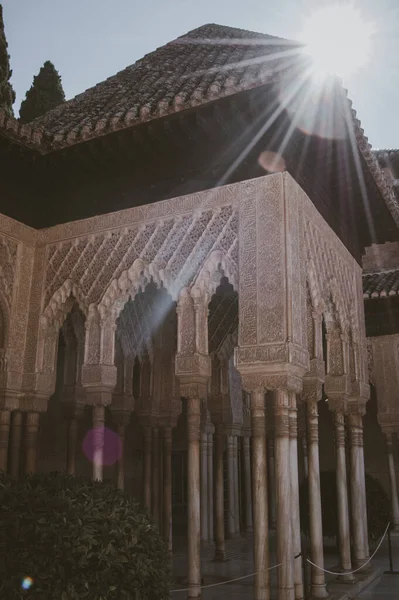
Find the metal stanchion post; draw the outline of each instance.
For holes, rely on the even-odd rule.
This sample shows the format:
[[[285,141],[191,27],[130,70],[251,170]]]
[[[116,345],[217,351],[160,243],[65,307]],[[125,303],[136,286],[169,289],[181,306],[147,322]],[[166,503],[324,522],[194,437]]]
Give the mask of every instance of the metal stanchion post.
[[[389,564],[390,568],[388,571],[384,571],[384,575],[385,574],[399,575],[399,571],[395,571],[393,568],[392,546],[390,528],[388,531],[388,544],[389,560]]]

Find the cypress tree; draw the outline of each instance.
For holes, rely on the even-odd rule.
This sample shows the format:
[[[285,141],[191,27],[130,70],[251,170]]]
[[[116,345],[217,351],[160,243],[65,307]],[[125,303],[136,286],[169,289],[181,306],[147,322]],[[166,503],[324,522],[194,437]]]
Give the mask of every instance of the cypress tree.
[[[20,112],[20,121],[24,123],[28,123],[41,116],[65,101],[65,96],[60,76],[58,72],[51,61],[46,61],[39,71],[38,75],[34,76],[31,88],[27,91],[25,100],[21,103]]]
[[[7,50],[8,46],[4,30],[3,11],[2,5],[0,5],[0,108],[4,109],[9,115],[13,116],[13,110],[12,106],[15,100],[15,93],[10,82],[10,79],[12,75],[12,71],[10,68],[9,58],[10,58]]]

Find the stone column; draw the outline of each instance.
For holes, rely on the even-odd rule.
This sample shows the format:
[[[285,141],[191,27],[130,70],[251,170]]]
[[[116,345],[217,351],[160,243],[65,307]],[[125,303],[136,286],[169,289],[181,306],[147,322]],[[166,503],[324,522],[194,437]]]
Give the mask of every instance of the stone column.
[[[144,467],[143,488],[144,486],[143,500],[145,508],[151,513],[151,483],[152,461],[152,430],[150,426],[145,426],[143,438],[144,442]]]
[[[228,534],[230,538],[234,536],[236,532],[235,517],[235,480],[234,457],[234,442],[233,435],[227,435],[227,488],[228,522]]]
[[[11,429],[11,445],[10,468],[10,472],[11,476],[14,480],[18,479],[20,471],[20,462],[22,431],[22,412],[18,410],[12,412]]]
[[[225,560],[225,542],[224,519],[224,492],[223,469],[224,436],[223,427],[222,425],[216,425],[215,440],[215,560],[220,561]]]
[[[321,389],[316,389],[314,393],[309,395],[307,399],[307,419],[308,453],[308,462],[309,474],[308,478],[309,494],[309,517],[311,552],[311,561],[321,568],[311,567],[311,589],[312,597],[317,598],[327,598],[328,595],[325,584],[324,563],[323,542],[321,502],[320,483],[319,452],[318,417],[318,399],[321,394]]]
[[[103,462],[104,440],[105,407],[102,405],[94,405],[92,408],[93,434],[93,480],[103,481]]]
[[[207,470],[208,464],[208,437],[205,431],[201,433],[200,457],[201,465],[201,496],[200,500],[201,504],[200,508],[201,516],[201,539],[204,543],[208,541],[208,474]]]
[[[74,475],[76,471],[76,462],[77,440],[77,433],[78,419],[83,413],[83,404],[76,404],[76,402],[63,402],[64,415],[67,421],[67,452],[66,461],[67,473],[70,475]]]
[[[294,596],[294,557],[292,535],[291,492],[290,457],[289,418],[289,392],[284,390],[278,390],[274,393],[275,399],[275,458],[276,480],[276,516],[277,544],[277,563],[281,565],[277,571],[277,592],[279,600],[291,600]]]
[[[306,404],[302,403],[298,407],[298,437],[300,441],[302,453],[303,463],[303,472],[304,478],[308,478],[308,455],[306,433]]]
[[[348,408],[349,413],[348,417],[348,421],[350,436],[350,473],[351,507],[352,527],[354,562],[355,567],[360,567],[369,559],[367,516],[365,490],[365,480],[363,446],[363,427],[362,418],[364,408],[358,405],[349,403]]]
[[[120,441],[121,447],[121,455],[116,465],[116,472],[117,488],[122,491],[124,491],[125,485],[125,432],[126,424],[123,422],[119,422],[117,425],[117,434]]]
[[[152,494],[151,498],[152,514],[155,523],[159,526],[161,518],[160,511],[160,440],[158,427],[154,427],[152,430]]]
[[[385,432],[386,443],[387,445],[387,450],[388,466],[390,483],[391,501],[391,515],[392,522],[393,532],[399,533],[399,506],[396,476],[394,460],[393,447],[393,434],[390,432]]]
[[[8,466],[8,451],[11,414],[9,410],[1,410],[0,413],[0,470],[7,472]]]
[[[291,512],[291,519],[292,537],[294,560],[294,586],[295,600],[303,600],[304,594],[302,568],[301,543],[300,515],[299,500],[298,454],[297,437],[297,400],[295,392],[289,392],[289,439],[290,461],[290,470]]]
[[[214,524],[213,520],[214,516],[214,506],[213,502],[214,494],[213,469],[213,433],[208,431],[208,451],[207,455],[208,471],[208,538],[211,543],[214,538]]]
[[[196,288],[190,290],[186,288],[181,291],[177,307],[178,327],[176,364],[176,374],[180,380],[180,396],[187,399],[188,473],[187,483],[188,493],[188,598],[200,598],[201,594],[200,538],[201,532],[200,505],[200,456],[201,400],[207,397],[208,384],[211,373],[211,364],[208,351],[208,296],[203,290]]]
[[[188,398],[188,411],[187,416],[188,428],[188,585],[189,589],[188,598],[201,598],[201,593],[200,589],[201,581],[200,552],[200,398]]]
[[[239,479],[238,448],[238,436],[234,435],[233,438],[234,467],[234,490],[235,496],[234,501],[235,515],[234,513],[235,527],[235,533],[238,537],[240,534],[240,504],[239,497],[240,499],[239,490]]]
[[[270,600],[270,583],[269,560],[268,519],[267,474],[267,463],[265,417],[265,393],[262,389],[251,392],[251,419],[252,441],[252,469],[253,503],[254,549],[254,569],[255,573],[254,588],[254,600]]]
[[[252,510],[251,471],[250,446],[250,438],[248,434],[242,438],[243,460],[243,477],[244,481],[245,503],[245,528],[247,532],[252,532],[253,528],[252,523]]]
[[[270,510],[269,508],[270,517],[270,521],[271,529],[276,529],[276,485],[275,462],[275,454],[273,433],[269,430],[269,435],[267,440],[268,450],[268,464],[269,494]]]
[[[340,580],[350,582],[356,581],[354,575],[349,573],[352,572],[350,538],[349,509],[347,482],[346,457],[345,440],[345,427],[344,404],[335,406],[330,399],[329,404],[333,410],[335,433],[336,461],[337,510],[338,518],[338,534],[340,557],[340,565],[342,573],[339,577]]]
[[[77,434],[77,423],[76,416],[67,420],[67,473],[70,475],[74,475],[76,470],[76,456]]]
[[[173,546],[172,539],[172,427],[164,427],[163,430],[163,536],[169,552],[171,555]]]
[[[36,472],[37,451],[37,443],[38,437],[40,416],[39,412],[27,412],[25,418],[25,433],[24,437],[25,447],[25,473],[27,474]]]

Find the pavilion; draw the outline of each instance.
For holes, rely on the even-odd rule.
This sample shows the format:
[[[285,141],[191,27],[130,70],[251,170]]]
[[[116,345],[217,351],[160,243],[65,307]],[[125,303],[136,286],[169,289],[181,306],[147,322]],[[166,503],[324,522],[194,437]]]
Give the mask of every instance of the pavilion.
[[[320,470],[336,469],[341,579],[353,582],[352,569],[369,568],[365,470],[377,477],[390,494],[393,525],[399,529],[394,442],[399,426],[399,209],[396,177],[387,152],[373,153],[345,90],[333,79],[323,91],[313,88],[310,65],[297,44],[271,36],[210,24],[176,39],[26,126],[0,111],[0,468],[17,478],[21,473],[55,469],[109,479],[147,506],[173,552],[173,531],[187,530],[189,598],[201,598],[200,543],[214,543],[215,560],[225,559],[225,538],[253,532],[256,600],[270,599],[268,532],[277,529],[277,600],[303,600],[299,499],[299,484],[306,476],[309,484],[311,561],[324,567],[320,485]],[[312,598],[328,598],[323,569],[311,569]],[[89,431],[91,451],[83,452]]]

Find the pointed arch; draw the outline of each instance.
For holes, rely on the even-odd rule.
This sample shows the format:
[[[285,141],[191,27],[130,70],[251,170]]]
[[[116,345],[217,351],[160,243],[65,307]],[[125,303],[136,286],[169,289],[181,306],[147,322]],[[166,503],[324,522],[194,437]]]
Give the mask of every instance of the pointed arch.
[[[135,296],[140,290],[144,291],[145,287],[152,281],[159,288],[163,287],[168,290],[170,289],[169,283],[169,279],[165,271],[156,267],[152,264],[149,264],[141,258],[137,258],[129,269],[123,271],[118,278],[116,278],[110,283],[101,300],[98,307],[101,317],[104,318],[107,312],[114,310],[115,319],[119,316],[125,305],[129,299],[134,300]]]
[[[223,255],[223,253],[219,250],[214,250],[207,258],[193,283],[193,289],[197,289],[203,292],[208,292],[209,298],[211,298],[220,284],[223,277],[227,277],[230,283],[236,292],[238,292],[238,271],[237,266],[231,258]]]
[[[60,327],[71,309],[75,300],[86,318],[88,314],[88,304],[81,289],[71,279],[67,279],[54,294],[42,313],[42,322],[55,323]]]

